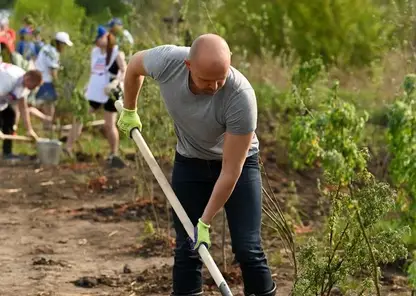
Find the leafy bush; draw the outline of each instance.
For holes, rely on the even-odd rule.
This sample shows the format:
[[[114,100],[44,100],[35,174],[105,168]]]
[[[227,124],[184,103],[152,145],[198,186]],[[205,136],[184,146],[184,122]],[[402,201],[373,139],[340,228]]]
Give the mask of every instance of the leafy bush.
[[[338,83],[335,83],[331,94],[318,110],[309,111],[306,115],[296,117],[291,131],[290,158],[296,168],[320,166],[324,173],[324,182],[320,186],[323,200],[329,203],[329,212],[322,233],[311,239],[301,247],[299,254],[298,274],[294,287],[294,295],[328,295],[335,286],[348,295],[354,295],[354,291],[362,294],[366,291],[372,295],[376,292],[380,296],[379,279],[380,275],[379,264],[391,262],[407,256],[407,251],[403,243],[403,237],[408,231],[407,226],[398,231],[391,229],[382,229],[380,225],[384,217],[394,209],[396,195],[389,185],[378,181],[367,169],[368,151],[359,147],[358,143],[363,134],[364,125],[368,118],[367,114],[360,116],[352,105],[341,100],[338,95]],[[316,72],[312,71],[310,77],[316,76]]]
[[[371,63],[374,59],[379,58],[390,46],[389,34],[394,29],[393,25],[384,22],[385,12],[382,5],[376,5],[370,0],[359,0],[311,1],[304,0],[296,1],[281,0],[259,4],[259,1],[249,0],[242,1],[232,0],[224,2],[215,17],[216,22],[220,24],[223,32],[232,45],[258,55],[265,51],[272,52],[276,55],[285,54],[295,51],[302,61],[306,61],[313,57],[321,57],[325,64],[331,63],[360,66]]]
[[[400,197],[397,210],[401,213],[399,218],[393,224],[400,228],[404,224],[410,224],[412,230],[416,231],[416,166],[415,158],[416,152],[416,135],[415,131],[416,127],[416,75],[410,74],[405,77],[403,85],[404,93],[394,101],[390,108],[388,115],[388,128],[387,132],[388,140],[388,146],[391,159],[389,165],[389,170],[394,183],[399,187]],[[416,241],[413,234],[407,241],[410,247],[416,248]]]
[[[42,0],[38,1],[22,0],[16,0],[13,10],[13,15],[11,25],[16,28],[19,28],[24,17],[28,15],[32,16],[35,22],[35,26],[42,26],[43,31],[48,37],[52,37],[52,34],[57,31],[69,31],[72,35],[77,34],[82,34],[84,31],[81,26],[85,18],[85,10],[77,5],[74,0],[60,0],[58,6],[55,0]]]
[[[93,46],[92,42],[95,32],[94,23],[86,18],[84,9],[77,5],[74,0],[62,0],[58,6],[54,0],[44,0],[35,2],[27,0],[17,0],[15,3],[12,22],[16,25],[20,23],[24,16],[31,15],[36,25],[42,27],[41,34],[48,43],[57,31],[65,31],[69,33],[70,37],[74,44],[74,47],[67,47],[61,55],[61,69],[58,74],[58,80],[55,82],[60,100],[58,100],[57,113],[61,120],[70,115],[82,120],[89,118],[88,111],[88,104],[83,94],[84,87],[88,81],[90,65],[90,52]],[[72,118],[67,118],[67,121],[72,122]]]

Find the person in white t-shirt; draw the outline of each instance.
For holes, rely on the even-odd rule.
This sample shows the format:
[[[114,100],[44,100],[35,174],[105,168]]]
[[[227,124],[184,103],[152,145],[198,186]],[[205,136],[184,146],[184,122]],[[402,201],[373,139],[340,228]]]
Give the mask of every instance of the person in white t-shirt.
[[[44,104],[44,113],[53,118],[55,111],[55,103],[57,99],[57,95],[55,85],[54,83],[57,78],[58,70],[60,66],[60,55],[66,46],[72,47],[73,45],[67,32],[58,32],[52,42],[43,46],[38,55],[34,66],[42,73],[43,83],[36,95],[36,103],[41,105]],[[48,120],[44,120],[44,128],[50,128],[52,123]]]
[[[6,135],[11,135],[13,132],[13,127],[16,115],[13,106],[16,102],[22,115],[23,121],[27,130],[27,134],[35,139],[39,139],[37,135],[34,131],[31,124],[29,112],[27,104],[27,96],[29,92],[42,84],[42,76],[40,71],[34,70],[26,71],[15,65],[7,63],[0,63],[0,125],[2,132]],[[13,159],[18,158],[12,154],[12,140],[4,140],[3,145],[3,159]]]
[[[110,154],[107,160],[112,167],[124,167],[123,161],[118,157],[119,139],[118,129],[116,128],[117,110],[115,107],[115,101],[123,95],[122,89],[126,63],[124,55],[119,49],[115,37],[106,30],[103,26],[99,26],[95,40],[95,46],[91,52],[91,72],[85,95],[91,107],[89,112],[94,112],[103,106],[105,123],[104,126],[105,132],[110,148]],[[81,133],[82,128],[82,124],[74,120],[71,131],[69,133],[66,146],[64,150],[71,158],[73,145]]]

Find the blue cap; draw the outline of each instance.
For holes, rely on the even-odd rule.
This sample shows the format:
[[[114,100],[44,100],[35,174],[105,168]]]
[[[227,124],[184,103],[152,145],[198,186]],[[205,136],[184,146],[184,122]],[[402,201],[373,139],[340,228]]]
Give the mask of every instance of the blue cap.
[[[96,41],[100,38],[104,36],[107,32],[108,31],[104,28],[106,27],[100,26],[99,26],[97,30],[97,34],[95,40]]]
[[[121,26],[123,25],[122,21],[118,18],[115,18],[111,19],[107,25],[107,26],[111,28],[112,27],[116,25],[120,25]]]
[[[25,27],[21,29],[20,28],[19,34],[21,35],[30,34],[31,32],[29,28]]]

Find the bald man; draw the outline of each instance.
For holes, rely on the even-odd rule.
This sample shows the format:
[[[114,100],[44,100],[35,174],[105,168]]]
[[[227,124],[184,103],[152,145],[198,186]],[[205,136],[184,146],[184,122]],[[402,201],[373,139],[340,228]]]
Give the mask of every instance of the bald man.
[[[142,129],[142,124],[137,113],[137,98],[146,75],[157,81],[169,113],[173,119],[177,138],[176,152],[172,177],[172,186],[174,191],[195,227],[195,244],[189,239],[178,217],[174,214],[174,225],[176,233],[176,245],[173,272],[173,295],[202,295],[202,278],[201,273],[202,263],[196,251],[201,244],[211,245],[209,233],[211,221],[221,208],[225,207],[232,243],[232,248],[243,274],[245,295],[263,296],[275,296],[276,290],[261,243],[261,202],[262,186],[258,160],[259,143],[255,133],[257,122],[257,107],[255,93],[248,80],[236,69],[231,66],[231,52],[225,40],[215,34],[206,34],[197,38],[190,48],[171,45],[164,45],[136,53],[128,64],[124,84],[125,88],[124,107],[118,122],[119,130],[130,136],[134,128]]]

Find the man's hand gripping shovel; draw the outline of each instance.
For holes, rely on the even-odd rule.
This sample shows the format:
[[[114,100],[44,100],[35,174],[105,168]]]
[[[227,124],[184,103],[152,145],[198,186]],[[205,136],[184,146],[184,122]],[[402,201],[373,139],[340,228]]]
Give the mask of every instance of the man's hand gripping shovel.
[[[132,137],[139,149],[166,196],[185,229],[189,237],[194,240],[194,227],[188,216],[177,198],[170,185],[141,134],[137,128],[132,131]],[[225,280],[210,254],[204,243],[198,249],[199,255],[209,271],[220,291],[223,296],[231,296],[233,295]],[[119,113],[123,110],[123,103],[120,99],[115,102],[116,109]]]

